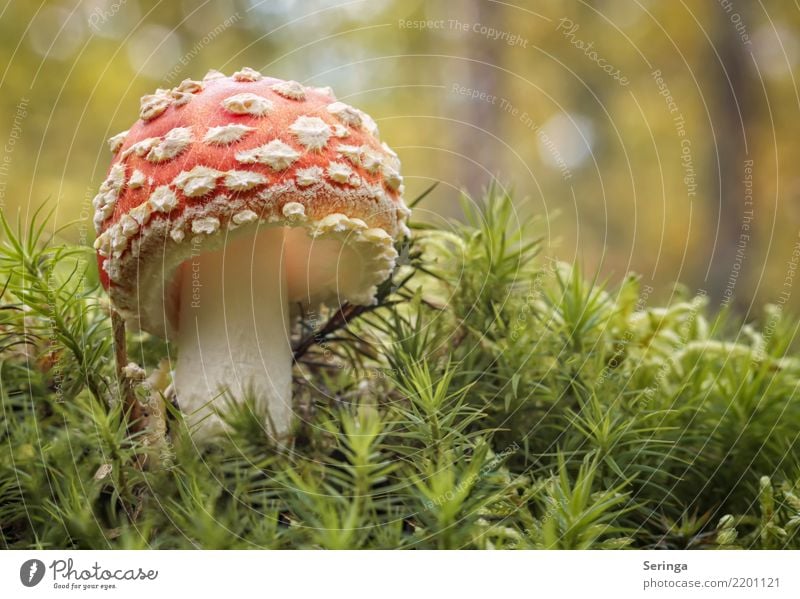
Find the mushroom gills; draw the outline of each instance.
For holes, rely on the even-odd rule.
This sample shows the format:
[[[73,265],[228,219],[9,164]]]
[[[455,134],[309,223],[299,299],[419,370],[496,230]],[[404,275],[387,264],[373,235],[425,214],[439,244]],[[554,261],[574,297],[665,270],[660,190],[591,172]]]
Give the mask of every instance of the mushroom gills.
[[[205,436],[220,431],[222,423],[216,411],[224,409],[226,390],[236,402],[252,396],[257,415],[264,417],[264,429],[270,437],[279,440],[289,432],[292,414],[291,395],[292,356],[290,338],[286,275],[283,258],[284,229],[280,227],[261,227],[252,234],[234,235],[222,249],[203,252],[198,240],[198,251],[182,264],[178,336],[179,353],[175,373],[175,386],[178,402],[194,434]]]
[[[299,227],[285,229],[284,267],[287,277],[287,288],[292,309],[299,303],[314,312],[316,303],[332,303],[335,307],[344,302],[363,285],[364,267],[365,261],[354,247],[353,240],[348,237],[341,239],[316,239],[309,237],[307,231]]]

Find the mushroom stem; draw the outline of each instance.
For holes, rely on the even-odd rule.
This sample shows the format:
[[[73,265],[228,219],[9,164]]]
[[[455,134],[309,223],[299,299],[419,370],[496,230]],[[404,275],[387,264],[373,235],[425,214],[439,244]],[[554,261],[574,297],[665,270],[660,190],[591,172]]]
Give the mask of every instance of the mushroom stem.
[[[175,375],[175,387],[179,404],[196,438],[221,430],[221,421],[215,410],[223,407],[225,389],[238,401],[253,396],[257,413],[265,417],[264,427],[269,436],[278,441],[287,433],[291,422],[291,387],[292,357],[289,330],[286,275],[282,257],[284,229],[280,227],[261,228],[252,234],[239,233],[218,251],[201,252],[199,246],[182,268],[178,345],[179,351]]]

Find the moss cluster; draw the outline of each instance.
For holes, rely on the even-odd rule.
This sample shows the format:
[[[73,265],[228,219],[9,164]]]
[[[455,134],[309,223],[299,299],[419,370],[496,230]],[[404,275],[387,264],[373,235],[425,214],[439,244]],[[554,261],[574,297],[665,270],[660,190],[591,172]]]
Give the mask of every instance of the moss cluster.
[[[225,414],[230,432],[209,447],[195,446],[178,409],[164,398],[164,362],[173,349],[148,336],[128,334],[128,355],[151,375],[133,386],[143,400],[161,402],[167,422],[130,434],[117,374],[107,301],[98,286],[92,251],[44,240],[46,219],[37,218],[26,228],[12,229],[4,218],[0,254],[0,441],[0,537],[5,548],[729,548],[800,548],[799,360],[789,352],[796,324],[779,311],[766,309],[763,323],[737,324],[729,314],[709,318],[706,298],[679,294],[665,307],[649,306],[649,289],[632,276],[616,289],[586,279],[578,269],[540,256],[533,223],[519,217],[508,195],[492,189],[477,207],[465,200],[466,221],[446,231],[418,225],[412,240],[399,247],[401,263],[374,306],[303,316],[296,324],[295,396],[300,417],[291,442],[279,450],[268,444],[252,401],[230,402]]]

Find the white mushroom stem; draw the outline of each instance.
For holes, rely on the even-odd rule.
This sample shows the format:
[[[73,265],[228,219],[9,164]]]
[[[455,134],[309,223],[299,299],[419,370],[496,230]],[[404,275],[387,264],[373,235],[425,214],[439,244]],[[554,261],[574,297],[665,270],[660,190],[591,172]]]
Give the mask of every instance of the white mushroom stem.
[[[262,228],[257,233],[237,235],[218,251],[198,253],[183,264],[182,272],[178,342],[178,357],[175,375],[175,387],[179,404],[196,438],[220,430],[222,422],[214,409],[223,410],[226,389],[238,402],[251,395],[255,400],[257,412],[265,416],[264,428],[268,435],[278,440],[289,431],[292,416],[291,394],[292,356],[290,344],[286,276],[282,258],[284,231],[282,227]]]

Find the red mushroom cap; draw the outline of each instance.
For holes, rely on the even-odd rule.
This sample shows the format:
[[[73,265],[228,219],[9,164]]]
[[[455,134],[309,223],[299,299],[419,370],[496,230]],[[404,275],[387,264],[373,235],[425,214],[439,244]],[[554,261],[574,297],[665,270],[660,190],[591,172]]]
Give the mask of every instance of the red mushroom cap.
[[[357,285],[335,291],[340,298],[356,303],[371,303],[377,285],[390,274],[397,256],[392,241],[408,232],[405,222],[410,212],[402,200],[403,187],[398,156],[379,140],[376,123],[364,112],[336,100],[329,88],[306,87],[296,82],[266,77],[251,69],[243,69],[229,78],[213,70],[201,81],[186,80],[172,90],[161,89],[142,98],[140,118],[130,129],[108,140],[115,155],[109,173],[94,201],[98,259],[102,281],[117,309],[142,329],[161,334],[172,313],[164,311],[162,298],[170,295],[176,268],[202,246],[203,251],[224,245],[228,232],[250,224],[301,228],[311,239],[336,239],[359,252],[364,259],[364,275]],[[334,290],[327,290],[314,299],[324,301]]]

